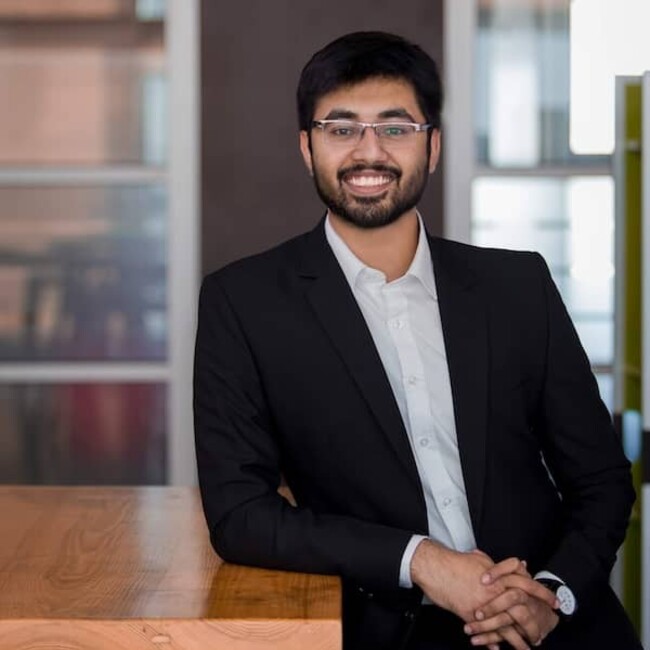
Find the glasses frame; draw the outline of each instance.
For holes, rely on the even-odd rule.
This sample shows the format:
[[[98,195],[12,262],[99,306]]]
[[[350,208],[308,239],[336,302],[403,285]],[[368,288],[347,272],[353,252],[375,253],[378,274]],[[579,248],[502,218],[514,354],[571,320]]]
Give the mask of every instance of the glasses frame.
[[[353,146],[359,144],[363,138],[366,129],[371,128],[374,132],[379,142],[383,144],[390,143],[397,144],[400,140],[393,140],[380,136],[377,131],[378,127],[387,126],[413,126],[415,133],[422,132],[426,132],[434,126],[429,123],[421,123],[397,121],[385,121],[373,123],[368,123],[354,120],[344,119],[325,119],[321,120],[312,120],[312,128],[320,128],[326,138],[324,129],[329,124],[354,125],[362,128],[358,140],[347,142],[339,142],[327,140],[327,142],[337,144],[341,146]]]

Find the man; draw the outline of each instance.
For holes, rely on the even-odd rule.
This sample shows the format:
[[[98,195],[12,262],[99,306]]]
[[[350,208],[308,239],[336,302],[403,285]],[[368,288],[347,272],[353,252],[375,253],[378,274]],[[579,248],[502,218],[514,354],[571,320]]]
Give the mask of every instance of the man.
[[[441,650],[504,643],[520,650],[541,643],[544,648],[639,648],[631,627],[607,583],[617,548],[623,539],[633,498],[629,469],[577,337],[542,259],[536,254],[480,249],[428,236],[415,208],[440,155],[441,87],[435,64],[420,48],[394,35],[358,32],[338,39],[314,55],[303,71],[298,90],[301,153],[328,213],[314,230],[265,253],[230,265],[205,279],[201,294],[195,368],[196,443],[201,492],[213,546],[224,560],[245,564],[343,576],[345,648]],[[294,508],[276,492],[284,475],[298,504]]]

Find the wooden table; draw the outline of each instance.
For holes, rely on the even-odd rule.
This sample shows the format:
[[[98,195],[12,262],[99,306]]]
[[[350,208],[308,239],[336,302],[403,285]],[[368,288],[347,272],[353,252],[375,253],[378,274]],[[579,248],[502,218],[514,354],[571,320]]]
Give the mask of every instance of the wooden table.
[[[139,488],[82,488],[0,487],[0,650],[8,650],[300,650],[335,650],[341,648],[340,589],[338,578],[248,568],[222,563],[210,546],[197,492],[190,488],[153,487]]]

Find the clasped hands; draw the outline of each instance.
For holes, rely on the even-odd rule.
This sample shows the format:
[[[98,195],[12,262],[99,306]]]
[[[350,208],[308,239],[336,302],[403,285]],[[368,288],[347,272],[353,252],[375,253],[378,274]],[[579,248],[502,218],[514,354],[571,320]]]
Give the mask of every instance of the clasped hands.
[[[554,611],[558,605],[555,594],[533,579],[527,571],[525,563],[516,558],[510,558],[495,564],[488,555],[478,550],[462,553],[451,550],[430,540],[423,540],[416,549],[411,562],[411,575],[413,580],[435,604],[454,613],[466,622],[465,632],[471,636],[472,645],[486,646],[491,650],[498,650],[498,643],[505,640],[516,650],[527,650],[532,645],[539,645],[558,623],[559,617]]]

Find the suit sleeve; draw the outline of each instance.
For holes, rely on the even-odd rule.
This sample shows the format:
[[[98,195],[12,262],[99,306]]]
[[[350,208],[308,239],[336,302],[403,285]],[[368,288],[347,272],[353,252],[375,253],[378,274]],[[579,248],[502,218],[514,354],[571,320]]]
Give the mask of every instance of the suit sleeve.
[[[545,294],[547,321],[546,369],[541,407],[541,430],[544,442],[545,460],[562,498],[565,517],[565,533],[555,551],[544,568],[561,577],[575,593],[579,603],[588,602],[593,587],[608,580],[618,549],[624,538],[634,497],[629,464],[623,453],[622,446],[614,431],[609,413],[600,398],[598,386],[588,360],[557,289],[541,256],[537,256]]]
[[[213,546],[222,559],[240,564],[306,572],[339,575],[376,589],[394,589],[398,586],[401,556],[411,537],[411,532],[343,516],[313,511],[305,507],[292,507],[277,491],[280,481],[281,452],[271,413],[256,366],[256,360],[239,319],[217,274],[207,277],[201,289],[194,373],[194,409],[196,449],[201,496]]]

